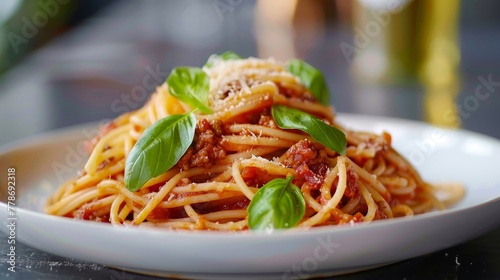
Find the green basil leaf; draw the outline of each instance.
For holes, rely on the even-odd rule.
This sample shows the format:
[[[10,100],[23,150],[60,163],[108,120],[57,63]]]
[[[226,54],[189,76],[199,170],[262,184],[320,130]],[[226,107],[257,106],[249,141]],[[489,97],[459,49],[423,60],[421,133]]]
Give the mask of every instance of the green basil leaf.
[[[149,180],[158,176],[167,171],[176,164],[186,151],[193,141],[196,127],[196,119],[193,112],[181,115],[171,115],[159,120],[145,130],[143,134],[133,147],[126,160],[125,173],[125,186],[131,191],[135,191],[139,189]]]
[[[177,67],[172,70],[167,79],[167,83],[171,94],[180,100],[194,107],[199,109],[204,113],[208,114],[214,112],[208,106],[209,82],[209,78],[205,72],[200,68],[192,67]]]
[[[314,139],[328,148],[340,154],[345,155],[347,143],[345,134],[340,130],[333,126],[327,124],[321,120],[311,115],[299,110],[280,105],[274,105],[272,108],[272,115],[278,126],[283,129],[298,129],[309,134]]]
[[[329,105],[329,93],[327,85],[323,75],[318,69],[307,63],[301,60],[293,59],[288,62],[287,66],[287,70],[294,75],[299,78],[305,87],[309,89],[315,98],[320,104],[325,105]]]
[[[238,60],[243,58],[239,55],[231,51],[227,51],[219,55],[217,54],[212,54],[207,61],[204,66],[205,67],[210,68],[214,66],[215,61],[220,60],[226,61],[229,60]]]
[[[251,229],[256,230],[265,230],[279,228],[290,228],[295,226],[303,217],[305,213],[305,200],[302,193],[299,188],[292,183],[293,176],[287,176],[286,179],[279,178],[271,180],[257,191],[247,209],[248,215],[248,224]]]

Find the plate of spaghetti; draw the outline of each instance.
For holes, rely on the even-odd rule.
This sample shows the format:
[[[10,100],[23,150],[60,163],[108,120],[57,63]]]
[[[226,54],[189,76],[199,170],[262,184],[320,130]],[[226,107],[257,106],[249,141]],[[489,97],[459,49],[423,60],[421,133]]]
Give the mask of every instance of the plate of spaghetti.
[[[92,124],[58,131],[5,146],[0,154],[0,167],[16,174],[19,184],[10,186],[6,177],[1,183],[10,187],[1,192],[0,212],[6,215],[14,211],[19,224],[18,237],[23,243],[48,252],[139,272],[166,276],[213,277],[243,275],[287,279],[345,273],[383,265],[442,249],[465,241],[494,228],[500,224],[496,215],[500,210],[500,177],[495,168],[495,159],[500,157],[500,144],[498,140],[463,130],[449,130],[411,121],[335,113],[330,103],[329,91],[322,73],[312,65],[298,59],[282,62],[273,59],[243,58],[231,52],[209,57],[204,67],[178,67],[173,69],[164,84],[160,85],[141,109],[124,114],[104,125]]]

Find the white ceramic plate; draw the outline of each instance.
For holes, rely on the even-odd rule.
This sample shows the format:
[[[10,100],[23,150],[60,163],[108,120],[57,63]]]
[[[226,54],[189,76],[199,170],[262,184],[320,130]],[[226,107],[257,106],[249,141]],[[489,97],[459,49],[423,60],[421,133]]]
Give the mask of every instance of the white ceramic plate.
[[[0,152],[1,191],[0,216],[7,217],[6,172],[9,167],[16,167],[17,239],[32,247],[58,255],[155,275],[219,279],[223,277],[245,276],[249,278],[270,278],[289,279],[308,276],[332,275],[362,270],[410,258],[449,247],[473,238],[499,226],[500,200],[500,174],[497,161],[500,156],[500,141],[470,132],[446,130],[415,122],[366,116],[340,114],[338,120],[347,127],[377,132],[385,130],[392,133],[394,146],[414,163],[428,182],[462,182],[466,187],[466,196],[460,203],[448,210],[430,213],[410,218],[403,218],[354,226],[316,228],[300,232],[278,232],[270,234],[199,232],[171,232],[152,229],[116,228],[109,225],[50,216],[41,212],[45,199],[62,180],[74,176],[84,163],[86,157],[79,147],[85,138],[92,137],[96,125],[81,126],[54,132],[5,146]],[[1,230],[6,231],[7,227],[2,225]]]

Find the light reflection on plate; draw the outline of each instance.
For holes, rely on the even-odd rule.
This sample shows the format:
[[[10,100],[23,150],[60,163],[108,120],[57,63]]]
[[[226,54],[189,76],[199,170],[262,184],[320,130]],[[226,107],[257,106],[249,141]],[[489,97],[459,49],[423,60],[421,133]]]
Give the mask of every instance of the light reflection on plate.
[[[41,213],[44,201],[51,191],[65,179],[74,176],[84,163],[85,156],[74,152],[93,124],[53,132],[5,146],[0,151],[0,170],[5,173],[8,167],[16,167],[17,235],[18,240],[32,247],[55,254],[153,275],[202,278],[210,277],[216,279],[245,275],[245,278],[265,278],[291,279],[300,277],[339,274],[362,270],[414,257],[455,245],[485,233],[500,225],[497,215],[500,211],[500,179],[496,159],[500,158],[500,141],[474,133],[458,130],[446,130],[415,122],[367,116],[340,114],[337,120],[348,128],[378,132],[384,130],[393,134],[393,145],[414,164],[427,182],[462,182],[466,187],[466,196],[460,203],[448,210],[430,213],[410,218],[403,218],[353,226],[316,228],[305,231],[278,232],[271,234],[201,232],[174,232],[150,229],[115,228],[107,224],[77,221],[48,215]],[[7,217],[6,188],[1,189],[0,217]],[[5,176],[0,176],[1,186],[7,186]],[[6,231],[7,227],[2,225],[1,230]]]

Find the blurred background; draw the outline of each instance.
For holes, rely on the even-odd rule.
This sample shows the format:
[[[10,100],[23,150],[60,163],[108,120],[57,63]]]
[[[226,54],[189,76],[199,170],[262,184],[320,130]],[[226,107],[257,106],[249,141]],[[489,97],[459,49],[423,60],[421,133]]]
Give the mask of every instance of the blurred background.
[[[80,123],[112,118],[142,105],[157,84],[161,84],[174,66],[185,65],[202,66],[210,54],[231,50],[244,56],[273,57],[284,60],[294,57],[303,58],[324,72],[331,92],[331,103],[338,112],[386,116],[425,121],[442,126],[469,129],[500,138],[500,129],[497,122],[500,118],[500,32],[500,2],[493,0],[360,0],[354,1],[332,0],[172,0],[164,1],[90,0],[84,1],[62,0],[1,0],[0,7],[0,83],[1,144],[44,131]]]

